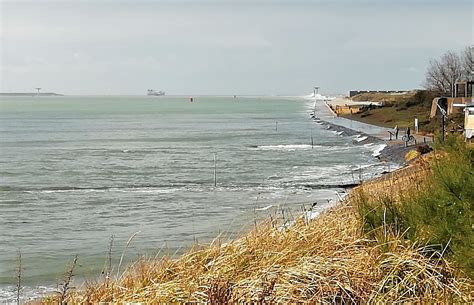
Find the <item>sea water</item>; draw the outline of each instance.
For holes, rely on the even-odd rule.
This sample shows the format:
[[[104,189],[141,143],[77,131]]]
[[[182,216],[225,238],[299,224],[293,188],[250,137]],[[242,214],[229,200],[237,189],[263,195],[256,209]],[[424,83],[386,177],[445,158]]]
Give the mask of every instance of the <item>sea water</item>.
[[[285,209],[296,211],[310,208],[315,202],[315,209],[322,209],[334,203],[344,191],[341,186],[362,178],[367,179],[387,169],[373,157],[376,144],[360,144],[352,138],[329,130],[309,119],[313,103],[296,98],[258,97],[194,97],[194,103],[186,97],[93,96],[83,97],[0,97],[0,302],[14,301],[18,250],[22,253],[22,297],[29,298],[54,289],[76,254],[79,260],[74,273],[80,279],[98,279],[107,258],[109,239],[113,236],[112,258],[115,268],[129,238],[136,233],[125,253],[125,261],[132,261],[143,255],[148,257],[182,252],[196,242],[208,242],[221,233],[226,238],[233,238],[255,221]]]

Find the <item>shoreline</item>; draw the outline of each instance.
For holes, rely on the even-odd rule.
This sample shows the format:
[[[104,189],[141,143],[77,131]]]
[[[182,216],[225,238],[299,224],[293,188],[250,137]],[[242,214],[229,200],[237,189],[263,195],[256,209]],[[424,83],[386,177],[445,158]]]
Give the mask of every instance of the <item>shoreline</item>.
[[[360,141],[354,140],[353,144],[359,145],[372,144],[370,143],[381,144],[386,145],[382,151],[386,150],[388,146],[385,140],[375,136],[343,126],[327,121],[323,120],[318,120],[323,124],[327,125],[329,130],[337,132],[342,132],[346,136],[360,136],[356,139],[361,139]],[[346,191],[346,193],[352,192],[353,188],[359,185],[359,183],[355,183],[350,185],[337,185],[338,188],[343,187]],[[317,213],[311,214],[311,219],[316,217],[333,207],[327,207],[322,211],[318,211]],[[373,180],[374,179],[369,179],[365,181]],[[38,287],[42,287],[39,284]]]
[[[369,134],[365,132],[341,125],[336,122],[323,119],[316,115],[316,108],[310,115],[310,117],[315,123],[326,126],[328,130],[336,131],[340,136],[361,136],[366,139],[359,141],[354,141],[354,144],[361,145],[369,143],[373,143],[385,145],[380,151],[374,153],[374,157],[383,162],[391,162],[396,164],[397,166],[402,167],[406,164],[404,159],[405,153],[413,147],[404,148],[402,144],[391,143],[379,135],[379,136]],[[345,118],[341,118],[336,116],[328,104],[324,103],[327,107],[328,111],[330,111],[334,118],[338,118],[339,122],[345,122],[341,120],[348,120]],[[366,124],[378,129],[381,126]]]
[[[347,127],[348,124],[352,125],[353,120],[346,117],[336,115],[327,102],[324,102],[329,112],[332,116],[333,120],[325,119],[323,114],[321,118],[316,115],[316,105],[317,101],[315,101],[315,105],[313,111],[310,115],[311,119],[317,123],[327,126],[327,129],[340,133],[341,136],[363,136],[365,139],[354,144],[363,144],[370,143],[385,144],[384,148],[373,156],[383,162],[389,162],[394,163],[401,167],[408,165],[404,157],[408,152],[416,149],[421,146],[432,144],[432,141],[422,142],[421,137],[426,138],[421,135],[414,135],[420,142],[416,144],[412,143],[405,147],[404,143],[400,140],[395,140],[389,141],[388,137],[383,137],[379,130],[384,129],[387,133],[392,129],[387,127],[371,124],[358,120],[354,120],[363,124],[364,127],[372,128],[377,131],[374,133],[370,133],[353,128]],[[337,99],[332,103],[339,104],[343,103],[346,104],[352,100],[342,99]]]
[[[197,245],[187,253],[175,259],[154,259],[139,261],[118,278],[110,282],[103,280],[88,287],[86,295],[74,290],[68,297],[72,304],[82,303],[86,298],[89,302],[184,302],[219,301],[224,304],[241,301],[252,302],[260,300],[270,300],[276,303],[285,303],[311,301],[330,301],[337,297],[343,302],[365,303],[372,301],[396,302],[421,301],[429,302],[452,301],[465,302],[469,299],[471,282],[466,278],[444,257],[431,257],[415,242],[404,239],[391,229],[384,226],[384,230],[389,230],[388,241],[373,239],[365,230],[361,230],[360,207],[361,194],[366,193],[373,201],[390,195],[395,201],[400,192],[416,192],[420,185],[430,185],[426,177],[430,170],[429,161],[432,157],[428,156],[400,169],[367,181],[353,189],[348,197],[320,214],[313,216],[310,209],[289,223],[284,219],[274,218],[261,223],[235,240],[221,243],[219,236],[210,244]],[[387,249],[380,245],[394,244]],[[398,280],[391,284],[394,274]],[[52,304],[56,300],[50,299],[47,304]]]
[[[317,194],[319,193],[319,191],[312,191],[311,189],[317,188],[326,189],[330,189],[327,191],[332,193],[331,194],[335,199],[331,201],[331,206],[338,199],[337,195],[334,195],[335,191],[338,191],[341,195],[345,194],[352,188],[358,184],[354,183],[351,183],[354,179],[349,178],[351,177],[350,169],[344,168],[343,171],[347,170],[347,174],[344,174],[344,177],[340,179],[328,179],[335,182],[334,183],[326,182],[330,184],[325,184],[320,186],[318,185],[312,185],[318,182],[314,180],[318,179],[320,178],[307,178],[313,180],[307,180],[310,182],[309,186],[304,185],[300,183],[302,186],[302,192],[311,192]],[[370,146],[369,149],[353,147],[347,139],[342,140],[342,138],[338,140],[336,139],[337,142],[344,142],[351,150],[353,149],[358,151],[360,150],[364,150],[364,154],[366,157],[360,159],[365,161],[361,161],[360,164],[363,165],[370,163],[374,163],[372,158],[370,157],[372,148]],[[297,116],[298,120],[305,122],[305,126],[309,127],[312,123],[304,113],[305,105],[300,106],[300,103],[291,103],[291,105],[295,105],[296,109],[301,109]],[[312,210],[315,211],[320,209],[318,208],[326,208],[330,206],[326,204],[326,199],[322,199],[316,198],[317,199],[308,199],[307,201],[301,200],[306,206],[311,205],[314,201],[318,201],[318,205]],[[288,184],[298,184],[297,180],[292,180],[293,175],[285,175],[290,178],[288,178]],[[277,201],[273,200],[272,204],[273,203],[282,203],[284,200],[286,205],[287,198],[282,197],[281,195],[281,199]],[[292,212],[297,216],[298,212],[293,211],[298,210],[301,205],[302,204],[298,203],[294,205],[295,208]],[[334,152],[328,152],[328,160],[335,160],[333,156],[334,156]],[[41,286],[47,282],[42,280],[35,283],[40,283],[37,285],[30,285],[34,288],[37,286]],[[321,175],[325,177],[331,177],[332,175],[325,172],[326,171],[321,171]],[[284,144],[288,140],[284,138],[274,143],[268,143],[271,144],[279,144],[282,140]],[[380,172],[384,170],[381,166],[377,167],[378,168],[372,171],[376,172]],[[294,199],[295,195],[291,194],[286,196],[290,201]],[[247,201],[251,202],[255,201],[254,197],[250,197]],[[309,161],[305,163],[309,163],[314,162],[309,157],[305,159]],[[364,174],[369,173],[373,169],[367,169],[369,170],[364,170]],[[77,273],[79,277],[81,273],[81,268],[78,268]],[[266,216],[267,212],[261,212],[262,216]],[[370,174],[367,174],[364,179],[364,180],[369,178]],[[327,167],[329,164],[324,164],[320,167]],[[28,292],[28,288],[25,288],[25,294],[29,293]],[[54,278],[48,280],[51,282],[55,282]],[[59,266],[63,266],[63,262],[59,262]],[[67,193],[70,189],[67,189],[63,192]],[[306,138],[301,141],[307,141],[308,139]],[[347,168],[351,163],[349,160]],[[263,202],[262,205],[257,207],[264,207]],[[90,188],[85,188],[86,190],[90,190]],[[227,227],[227,225],[223,225],[222,227]],[[249,210],[253,209],[253,205]],[[191,247],[191,243],[187,244]],[[46,192],[50,191],[47,188]],[[28,277],[28,270],[26,274]],[[129,262],[133,264],[133,261]],[[308,143],[306,142],[300,142],[303,143]],[[299,126],[298,124],[294,126]],[[122,151],[124,154],[126,152]],[[75,278],[78,280],[80,278]],[[25,281],[22,279],[23,283]],[[299,133],[299,130],[296,131]],[[310,150],[307,147],[306,149]],[[317,198],[319,195],[316,195]],[[310,145],[305,144],[308,146]],[[74,190],[71,191],[75,192]],[[101,190],[98,191],[102,192]],[[213,238],[214,236],[210,237]],[[309,134],[309,128],[308,131]],[[316,154],[316,148],[315,151]],[[81,257],[80,260],[81,263]],[[66,266],[63,267],[66,268]],[[258,143],[260,142],[255,142]],[[259,167],[261,166],[256,166]],[[348,182],[346,183],[343,182]],[[259,203],[260,205],[260,200]]]

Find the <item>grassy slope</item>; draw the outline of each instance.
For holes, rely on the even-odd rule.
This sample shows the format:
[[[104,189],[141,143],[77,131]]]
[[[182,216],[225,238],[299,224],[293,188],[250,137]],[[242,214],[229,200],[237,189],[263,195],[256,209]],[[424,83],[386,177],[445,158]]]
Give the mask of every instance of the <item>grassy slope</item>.
[[[429,112],[426,108],[418,106],[414,106],[404,110],[400,110],[395,107],[386,107],[373,109],[363,113],[350,115],[346,115],[345,117],[358,121],[362,121],[367,123],[390,128],[394,128],[396,124],[401,128],[405,128],[409,126],[413,128],[414,122],[414,118],[417,117],[420,122],[424,122],[429,121]]]
[[[401,103],[406,102],[414,98],[416,92],[412,91],[414,92],[409,92],[405,94],[398,94],[376,93],[365,93],[359,94],[351,98],[355,101],[368,101],[390,103]]]
[[[380,228],[387,224],[395,234],[402,234],[413,242],[425,242],[447,253],[450,258],[472,278],[474,278],[474,256],[472,252],[472,245],[474,245],[474,232],[473,228],[474,212],[474,156],[474,150],[468,148],[461,137],[449,136],[443,145],[437,144],[436,156],[431,163],[431,170],[432,174],[424,179],[424,183],[417,186],[415,193],[403,194],[397,203],[392,196],[376,196],[370,195],[356,203],[360,208],[369,212],[369,217],[365,219],[364,228],[376,235]],[[381,214],[385,220],[384,225],[379,221]],[[412,184],[410,180],[405,184]]]
[[[69,295],[68,303],[127,302],[183,302],[187,301],[219,303],[244,302],[321,302],[325,303],[354,302],[362,303],[382,301],[388,303],[399,302],[446,303],[472,301],[473,281],[467,278],[444,257],[446,252],[423,246],[420,240],[407,238],[393,227],[393,220],[380,201],[390,197],[391,202],[402,204],[406,194],[416,194],[430,184],[431,168],[429,163],[421,160],[411,166],[364,184],[354,190],[348,200],[327,211],[315,220],[298,219],[294,226],[283,229],[276,215],[268,221],[256,227],[240,239],[224,243],[218,237],[211,245],[197,246],[178,259],[140,260],[130,267],[119,279],[88,284],[83,292]],[[367,209],[367,205],[360,205],[361,194],[369,194],[374,209]],[[370,215],[379,222],[371,229],[367,230],[367,220]],[[55,302],[54,297],[44,302]]]
[[[407,94],[397,94],[369,93],[361,94],[352,98],[356,101],[364,101],[385,102],[385,107],[373,109],[356,114],[344,116],[346,117],[355,120],[386,127],[393,128],[397,124],[400,128],[413,127],[415,117],[419,118],[420,126],[420,130],[433,133],[435,124],[430,122],[429,116],[431,107],[431,102],[435,95],[429,92],[423,91],[411,92]]]

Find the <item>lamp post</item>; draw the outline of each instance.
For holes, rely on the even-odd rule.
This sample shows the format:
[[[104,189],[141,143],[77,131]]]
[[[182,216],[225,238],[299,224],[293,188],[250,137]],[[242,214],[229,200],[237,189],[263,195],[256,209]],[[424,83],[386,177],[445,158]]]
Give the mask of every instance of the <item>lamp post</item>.
[[[442,120],[442,135],[441,139],[443,143],[445,139],[445,118],[447,114],[445,110],[439,105],[439,99],[436,103],[437,106],[440,111]]]

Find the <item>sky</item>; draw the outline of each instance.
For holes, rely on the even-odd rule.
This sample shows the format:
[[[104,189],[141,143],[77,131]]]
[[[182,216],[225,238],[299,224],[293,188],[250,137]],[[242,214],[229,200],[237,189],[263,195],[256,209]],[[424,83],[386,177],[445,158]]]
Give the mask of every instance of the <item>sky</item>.
[[[43,91],[74,95],[117,94],[142,95],[149,89],[164,90],[168,94],[184,95],[215,94],[301,95],[311,93],[313,86],[321,86],[320,92],[327,94],[343,94],[350,90],[404,90],[422,87],[426,69],[431,58],[437,58],[450,49],[457,51],[473,44],[473,2],[461,0],[438,1],[406,0],[393,1],[385,0],[201,0],[144,0],[46,1],[0,0],[1,20],[0,27],[0,92],[31,92],[36,87],[42,87]]]

